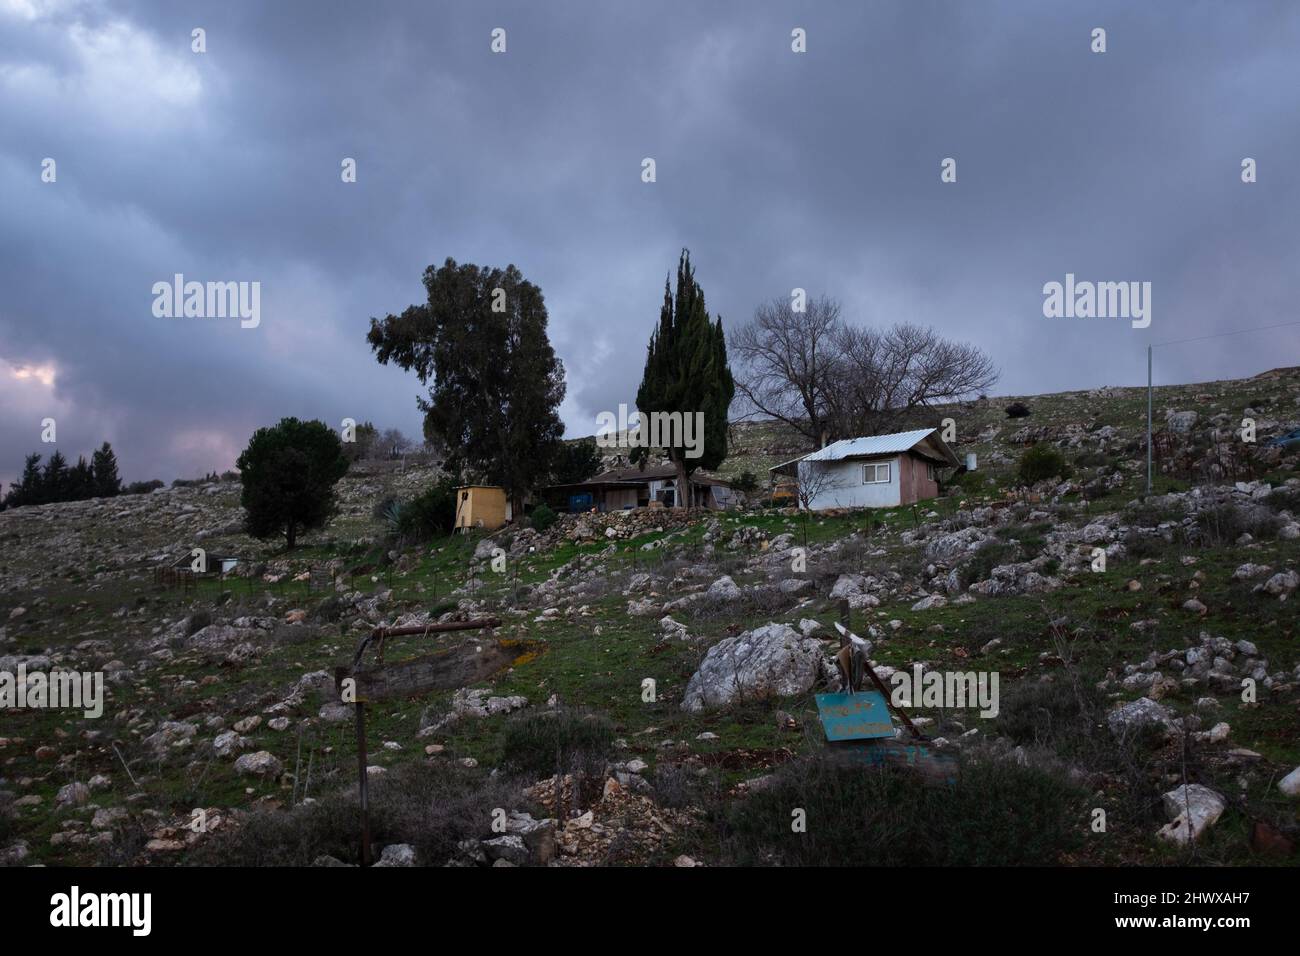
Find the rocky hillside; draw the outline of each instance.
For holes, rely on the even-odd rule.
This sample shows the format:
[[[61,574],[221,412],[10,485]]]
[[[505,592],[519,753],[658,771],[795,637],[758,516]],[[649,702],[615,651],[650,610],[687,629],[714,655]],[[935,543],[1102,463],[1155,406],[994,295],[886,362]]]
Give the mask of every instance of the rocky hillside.
[[[98,719],[67,709],[5,709],[0,734],[0,860],[14,864],[355,863],[357,853],[355,709],[340,701],[334,677],[376,627],[496,620],[491,628],[388,637],[382,649],[386,666],[434,655],[436,687],[367,706],[373,836],[384,865],[794,864],[815,862],[1088,864],[1293,863],[1300,782],[1300,669],[1295,592],[1300,585],[1300,450],[1263,449],[1265,439],[1300,425],[1300,369],[1283,369],[1247,380],[1158,389],[1161,462],[1155,495],[1143,497],[1145,392],[1126,388],[989,400],[938,411],[957,422],[957,451],[978,453],[980,467],[926,507],[813,516],[763,508],[723,514],[649,511],[561,518],[554,527],[417,543],[392,539],[377,506],[414,496],[434,475],[363,464],[340,483],[340,516],[290,555],[241,535],[237,484],[216,482],[118,498],[0,511],[0,675],[65,669],[103,674],[108,698]],[[879,675],[972,672],[999,675],[996,710],[911,703],[915,723],[959,769],[955,787],[839,763],[828,754],[812,695],[838,686],[833,625],[843,599]],[[740,425],[724,474],[755,473],[804,450],[797,437],[771,424]],[[1027,489],[1014,487],[1015,465],[1029,443],[1047,442],[1063,451],[1070,473]],[[246,559],[235,572],[185,585],[159,573],[195,547]],[[809,832],[791,836],[790,806],[808,811]],[[1259,441],[1247,446],[1236,433],[1243,417],[1255,419]],[[1003,409],[1018,400],[1031,414],[1011,419]]]

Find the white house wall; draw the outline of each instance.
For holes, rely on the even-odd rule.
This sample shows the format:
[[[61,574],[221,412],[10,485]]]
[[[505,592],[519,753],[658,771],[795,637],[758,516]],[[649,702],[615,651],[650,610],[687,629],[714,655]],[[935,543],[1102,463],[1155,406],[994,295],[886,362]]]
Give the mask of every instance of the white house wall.
[[[799,482],[806,487],[822,482],[821,473],[831,475],[809,502],[810,510],[816,511],[837,508],[890,507],[901,504],[900,465],[898,457],[890,459],[874,459],[872,463],[890,462],[890,482],[868,484],[863,482],[863,461],[857,460],[825,462],[799,462]]]

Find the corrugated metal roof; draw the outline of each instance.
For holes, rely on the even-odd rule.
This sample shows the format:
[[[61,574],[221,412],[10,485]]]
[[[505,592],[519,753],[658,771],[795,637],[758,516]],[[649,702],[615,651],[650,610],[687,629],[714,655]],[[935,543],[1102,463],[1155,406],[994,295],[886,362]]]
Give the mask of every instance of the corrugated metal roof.
[[[860,457],[895,454],[906,452],[928,436],[936,432],[935,427],[904,432],[839,440],[807,455],[775,466],[779,468],[797,461],[829,461]]]
[[[824,461],[866,456],[893,454],[906,452],[937,429],[931,428],[904,432],[840,440],[808,455],[804,460],[813,461]]]

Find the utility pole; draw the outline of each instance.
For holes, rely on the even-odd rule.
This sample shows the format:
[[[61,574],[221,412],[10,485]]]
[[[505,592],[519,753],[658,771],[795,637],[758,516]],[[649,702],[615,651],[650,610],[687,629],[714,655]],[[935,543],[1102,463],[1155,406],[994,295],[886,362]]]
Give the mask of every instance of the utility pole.
[[[1147,432],[1147,495],[1152,494],[1152,405],[1152,347],[1149,343],[1147,351],[1148,355],[1148,387]]]

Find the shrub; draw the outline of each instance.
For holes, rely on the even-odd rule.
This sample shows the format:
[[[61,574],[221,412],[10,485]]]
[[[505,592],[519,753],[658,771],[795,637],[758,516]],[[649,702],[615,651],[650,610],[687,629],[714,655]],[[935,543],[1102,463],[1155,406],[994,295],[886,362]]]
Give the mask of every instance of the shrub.
[[[1129,556],[1140,560],[1146,558],[1158,558],[1164,555],[1171,545],[1160,534],[1144,534],[1131,530],[1124,536],[1123,543],[1126,552]]]
[[[759,485],[758,479],[753,472],[747,471],[743,471],[741,475],[733,480],[731,484],[734,489],[746,493],[750,493],[756,490]]]
[[[1204,509],[1197,514],[1196,523],[1202,543],[1208,546],[1223,546],[1232,544],[1245,532],[1257,539],[1275,538],[1283,523],[1281,519],[1264,508],[1255,506],[1241,507],[1231,502]]]
[[[1056,681],[1026,681],[1015,682],[1001,697],[999,713],[995,725],[997,733],[1007,737],[1019,744],[1047,747],[1067,754],[1080,740],[1101,732],[1097,728],[1105,712],[1105,701],[1093,683],[1081,682],[1077,691]]]
[[[544,503],[540,503],[533,510],[530,516],[532,527],[540,533],[545,533],[549,528],[553,526],[558,517],[554,510]]]
[[[1006,542],[987,540],[977,548],[959,570],[959,578],[964,589],[976,582],[987,579],[995,567],[1012,562],[1016,554],[1016,547]]]
[[[986,475],[978,471],[959,471],[942,484],[946,490],[953,489],[968,493],[975,493],[987,487],[989,480]]]
[[[456,508],[455,489],[457,481],[449,477],[443,477],[431,487],[413,499],[397,506],[386,518],[395,528],[402,540],[412,542],[423,542],[442,535],[450,534],[454,528]]]
[[[1159,505],[1146,501],[1130,504],[1124,511],[1124,518],[1127,523],[1140,527],[1153,528],[1164,522],[1179,521],[1185,516],[1185,511],[1179,506]]]
[[[1300,517],[1300,488],[1282,487],[1273,490],[1265,500],[1266,505],[1275,511],[1289,511],[1293,516]]]
[[[535,778],[553,775],[558,762],[564,772],[593,775],[602,772],[606,756],[612,747],[614,736],[613,724],[606,717],[580,709],[562,708],[542,711],[528,711],[511,717],[506,723],[503,738],[502,763],[511,769]]]
[[[402,764],[369,783],[370,827],[376,858],[380,847],[396,842],[414,845],[419,863],[440,866],[456,852],[459,841],[488,835],[493,808],[516,805],[521,798],[519,784],[500,776],[488,777],[481,772],[442,762]],[[359,809],[356,785],[353,781],[336,792],[327,794],[313,804],[301,805],[290,811],[255,811],[243,819],[238,827],[224,828],[197,847],[188,861],[201,865],[276,866],[309,866],[319,855],[330,855],[346,862],[356,862],[359,843]]]
[[[1033,524],[1016,524],[1003,526],[995,532],[996,536],[1005,541],[1013,539],[1019,542],[1027,558],[1032,558],[1041,552],[1045,546],[1045,534],[1052,530],[1053,524],[1046,522],[1037,522]]]
[[[789,594],[772,585],[742,586],[740,598],[711,597],[706,594],[700,596],[683,610],[689,621],[700,622],[764,616],[770,617],[784,614],[801,601],[802,596]],[[718,573],[730,573],[731,569],[720,567],[716,568]]]
[[[650,782],[653,789],[655,802],[660,806],[677,809],[702,805],[708,800],[711,788],[716,788],[717,783],[680,764],[660,763],[655,766]]]
[[[146,494],[150,493],[156,489],[164,487],[164,482],[155,478],[155,480],[134,482],[126,486],[122,493],[125,494]]]
[[[971,762],[962,767],[956,787],[928,784],[911,771],[893,768],[873,769],[828,754],[787,764],[778,770],[772,784],[721,811],[728,831],[722,846],[728,862],[743,865],[772,864],[791,866],[928,866],[1047,865],[1059,862],[1061,854],[1077,846],[1082,834],[1077,822],[1083,796],[1074,786],[1054,774],[1012,762]],[[805,810],[807,832],[792,833],[790,808]]]
[[[1004,410],[1008,418],[1016,419],[1030,416],[1031,412],[1028,406],[1022,402],[1015,402],[1010,405],[1006,406]]]
[[[6,845],[16,832],[15,822],[15,815],[12,798],[9,793],[0,794],[0,845]]]
[[[1058,477],[1068,477],[1069,469],[1062,455],[1057,449],[1046,443],[1040,443],[1032,446],[1024,452],[1019,463],[1018,474],[1021,482],[1026,485],[1032,485],[1049,478]]]

